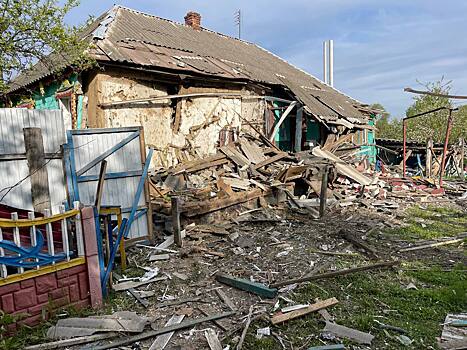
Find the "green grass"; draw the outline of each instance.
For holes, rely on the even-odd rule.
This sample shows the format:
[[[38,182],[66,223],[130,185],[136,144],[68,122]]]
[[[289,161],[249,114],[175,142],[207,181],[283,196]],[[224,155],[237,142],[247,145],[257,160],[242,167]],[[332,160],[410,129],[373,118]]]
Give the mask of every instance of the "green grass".
[[[426,209],[422,209],[418,207],[410,207],[406,213],[406,222],[408,226],[399,228],[389,229],[384,232],[390,235],[398,235],[405,239],[411,240],[422,239],[432,239],[444,237],[451,237],[456,236],[467,231],[467,214],[463,212],[449,208],[441,207],[429,207]],[[426,220],[423,223],[420,219]],[[422,223],[427,226],[423,227]]]
[[[362,273],[346,276],[320,283],[307,284],[290,297],[297,303],[313,302],[316,297],[323,299],[334,297],[339,298],[339,304],[327,310],[335,317],[337,323],[366,332],[371,332],[375,337],[371,349],[416,349],[436,347],[436,337],[441,334],[441,324],[447,313],[465,311],[467,307],[467,276],[462,267],[458,267],[448,273],[437,268],[421,271],[394,271]],[[308,345],[324,345],[317,337],[325,326],[318,314],[314,313],[305,317],[290,321],[276,328],[278,333],[286,335],[293,342],[294,347],[303,345],[308,337],[312,337]],[[253,325],[251,334],[246,339],[246,349],[281,349],[280,344],[271,337],[259,340],[254,337],[257,328],[266,326],[260,323]],[[404,346],[395,339],[397,333],[380,329],[375,320],[408,330],[408,336],[415,342],[409,347]],[[410,281],[419,288],[415,290],[405,288]],[[343,343],[351,344],[348,340]]]

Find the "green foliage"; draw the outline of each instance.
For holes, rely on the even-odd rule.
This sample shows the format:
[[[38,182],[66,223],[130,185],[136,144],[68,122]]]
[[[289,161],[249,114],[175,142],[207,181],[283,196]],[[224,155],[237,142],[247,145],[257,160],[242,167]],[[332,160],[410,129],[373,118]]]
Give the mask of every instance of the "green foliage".
[[[377,137],[382,138],[399,139],[402,134],[402,125],[400,121],[395,118],[391,118],[390,113],[386,111],[384,107],[380,103],[376,103],[370,106],[372,109],[376,109],[382,111],[377,115],[377,119],[375,125],[377,129]]]
[[[435,142],[444,142],[446,131],[448,112],[446,109],[438,112],[428,114],[408,121],[408,129],[407,136],[409,140],[426,141],[427,137],[432,137]],[[441,107],[454,108],[452,101],[447,98],[428,95],[418,95],[414,97],[414,102],[406,111],[406,116],[411,116]],[[462,136],[467,138],[467,108],[463,108],[458,112],[454,112],[454,119],[453,128],[451,132],[450,139],[455,140]],[[435,93],[444,94],[449,94],[452,86],[452,81],[445,82],[442,77],[439,81],[423,84],[425,90]]]
[[[53,52],[57,61],[72,62],[79,66],[88,65],[89,61],[84,53],[88,43],[81,40],[79,34],[80,27],[68,26],[64,23],[64,17],[70,10],[78,5],[78,0],[65,0],[62,6],[57,0],[0,0],[0,11],[2,15],[0,19],[0,30],[2,34],[0,38],[0,92],[5,91],[15,74],[28,68],[38,62],[50,67],[54,64],[46,57]]]

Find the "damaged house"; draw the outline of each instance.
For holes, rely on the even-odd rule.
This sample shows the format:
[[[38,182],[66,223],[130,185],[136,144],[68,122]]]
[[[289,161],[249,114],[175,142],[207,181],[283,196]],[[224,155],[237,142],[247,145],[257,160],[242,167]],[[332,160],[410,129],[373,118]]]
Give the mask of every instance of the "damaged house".
[[[358,145],[371,145],[368,141],[373,139],[372,112],[369,107],[347,96],[302,70],[257,45],[203,28],[200,14],[192,12],[187,13],[183,24],[119,6],[115,6],[94,21],[83,33],[83,39],[90,41],[89,55],[98,62],[94,68],[76,73],[63,57],[51,57],[47,64],[41,63],[16,78],[6,96],[8,106],[41,109],[59,109],[63,110],[65,129],[73,129],[134,126],[143,126],[146,145],[154,147],[153,166],[169,167],[190,159],[215,153],[217,147],[236,139],[241,131],[256,133],[260,132],[284,151],[302,151],[316,145],[332,147],[345,141],[352,141]]]

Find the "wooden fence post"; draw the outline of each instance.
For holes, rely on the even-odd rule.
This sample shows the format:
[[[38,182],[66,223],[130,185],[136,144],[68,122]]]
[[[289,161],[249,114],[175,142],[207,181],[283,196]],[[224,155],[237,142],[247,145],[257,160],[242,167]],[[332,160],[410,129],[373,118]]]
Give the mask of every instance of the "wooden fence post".
[[[29,127],[31,128],[24,128],[23,132],[26,154],[28,165],[31,184],[32,202],[35,211],[43,213],[47,209],[51,210],[51,204],[48,180],[48,172],[47,172],[43,140],[41,128]]]
[[[430,178],[431,178],[432,174],[432,155],[433,143],[433,139],[431,138],[430,137],[427,141],[426,152],[426,156],[425,173],[425,177]]]
[[[328,177],[328,169],[326,166],[323,174],[322,179],[320,195],[320,202],[319,213],[320,217],[323,217],[325,213],[327,201],[327,197]]]
[[[462,181],[466,181],[466,175],[464,167],[465,167],[464,161],[465,153],[465,140],[462,136],[459,141],[460,143],[460,165],[461,171],[460,176],[461,174]]]

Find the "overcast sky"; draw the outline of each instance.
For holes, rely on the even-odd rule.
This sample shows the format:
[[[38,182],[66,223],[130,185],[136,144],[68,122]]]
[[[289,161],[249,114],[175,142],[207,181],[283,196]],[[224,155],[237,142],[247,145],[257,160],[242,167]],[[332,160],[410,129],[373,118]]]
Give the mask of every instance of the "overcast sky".
[[[281,1],[261,0],[213,0],[209,1],[191,0],[138,0],[128,1],[122,0],[121,5],[180,22],[188,10],[201,12],[203,27],[234,36],[238,35],[234,22],[234,12],[240,8],[243,16],[242,39],[254,42],[280,56],[322,80],[322,42],[327,39],[334,39],[335,70],[334,84],[336,88],[365,103],[381,103],[394,116],[404,115],[406,108],[410,105],[412,96],[402,91],[405,86],[418,88],[417,80],[424,82],[439,80],[442,76],[453,81],[453,93],[467,94],[467,0],[285,0]],[[66,21],[74,24],[85,21],[89,15],[97,16],[114,5],[113,0],[81,0],[80,6],[71,12]]]

